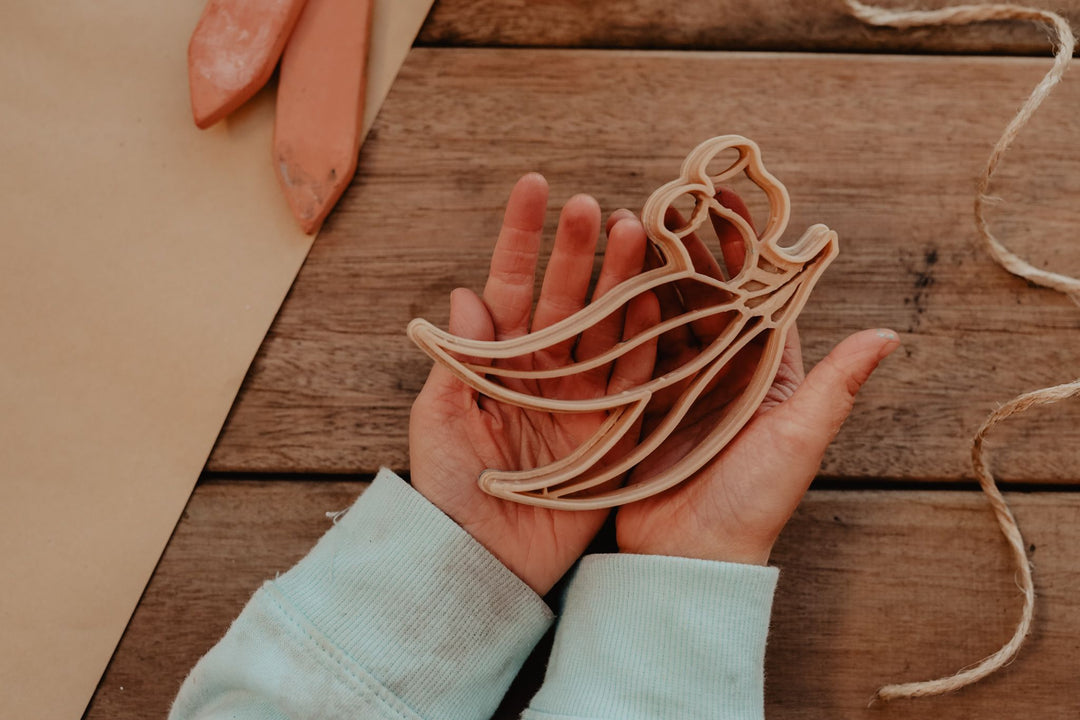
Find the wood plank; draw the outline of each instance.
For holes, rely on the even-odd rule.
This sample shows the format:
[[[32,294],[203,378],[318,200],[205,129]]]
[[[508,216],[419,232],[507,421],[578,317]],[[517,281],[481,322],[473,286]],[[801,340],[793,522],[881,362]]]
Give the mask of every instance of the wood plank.
[[[1011,494],[1009,498],[1032,550],[1039,600],[1033,634],[1015,662],[995,677],[950,697],[866,709],[868,699],[880,683],[921,679],[955,670],[992,652],[1010,635],[1021,599],[1013,583],[1009,556],[983,498],[975,492],[812,491],[780,540],[773,560],[783,569],[770,634],[767,668],[768,717],[906,718],[928,714],[936,718],[1009,717],[1072,718],[1080,706],[1080,688],[1075,679],[1076,638],[1080,636],[1080,576],[1073,552],[1080,540],[1080,495],[1069,493]],[[323,512],[347,507],[364,482],[214,481],[199,484],[90,706],[86,720],[163,717],[187,670],[221,636],[259,583],[294,564],[329,526]],[[526,698],[541,674],[539,663],[519,689]],[[517,717],[509,706],[499,717]]]
[[[826,458],[824,473],[841,478],[967,479],[969,438],[989,410],[1021,392],[1080,376],[1080,312],[1066,298],[1015,279],[992,263],[977,246],[971,215],[974,185],[990,146],[1047,65],[1035,59],[813,56],[805,55],[419,49],[412,53],[364,151],[359,175],[316,243],[252,368],[207,467],[214,471],[373,472],[381,464],[407,469],[407,411],[430,365],[403,335],[406,322],[418,315],[445,324],[449,291],[459,285],[481,288],[505,198],[517,175],[535,168],[548,175],[554,206],[578,191],[593,192],[605,210],[640,206],[650,191],[673,177],[685,152],[709,136],[735,131],[759,141],[768,167],[788,186],[794,200],[791,234],[821,220],[840,232],[841,255],[824,277],[799,322],[809,363],[846,335],[864,327],[889,326],[901,331],[905,348],[884,365],[861,396],[852,419]],[[1066,81],[1007,157],[995,191],[1008,201],[993,216],[995,230],[1036,264],[1080,275],[1080,244],[1074,242],[1080,186],[1080,83]],[[994,437],[995,465],[1005,480],[1040,482],[1077,481],[1080,440],[1080,402],[1022,419]]]
[[[1042,55],[1049,51],[1044,34],[1032,25],[1021,23],[989,23],[978,27],[923,29],[901,32],[865,27],[850,16],[842,0],[753,0],[708,0],[678,7],[662,0],[597,0],[585,3],[571,0],[438,0],[420,33],[417,43],[430,45],[589,48],[624,48],[924,53],[1011,54]],[[1080,27],[1080,3],[1076,0],[1029,0],[1026,4],[1063,13],[1074,27]],[[973,0],[881,0],[875,4],[891,8],[934,9],[951,5],[968,4]]]

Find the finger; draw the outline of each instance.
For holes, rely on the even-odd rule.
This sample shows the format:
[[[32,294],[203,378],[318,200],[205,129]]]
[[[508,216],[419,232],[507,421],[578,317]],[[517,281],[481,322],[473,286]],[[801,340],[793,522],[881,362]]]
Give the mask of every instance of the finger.
[[[615,224],[610,232],[601,268],[592,298],[594,302],[602,297],[615,286],[639,274],[644,266],[647,243],[644,227],[636,217],[630,216]],[[623,323],[619,323],[619,327],[615,329],[614,335],[617,339]]]
[[[698,280],[690,279],[676,283],[686,309],[693,310],[716,306],[728,301],[730,297],[726,292]],[[695,269],[699,273],[720,280],[724,280],[724,274],[713,253],[697,234],[692,232],[682,238],[682,242],[688,253]],[[729,314],[711,316],[697,320],[690,324],[689,329],[699,344],[706,345],[716,338],[734,317]],[[683,226],[685,222],[680,212],[674,208],[669,207],[665,217],[665,224],[670,228]]]
[[[631,211],[625,208],[620,208],[612,212],[610,215],[605,226],[605,233],[610,235],[615,225],[622,220],[630,218],[637,219],[637,216]]]
[[[658,353],[661,338],[656,338],[629,352],[617,360],[613,368],[607,390],[610,395],[641,385],[649,380],[657,373]],[[654,293],[650,292],[634,298],[628,307],[624,336],[633,337],[661,320],[661,312],[659,300]],[[655,393],[644,414],[619,443],[613,452],[619,458],[642,437],[643,428],[649,428],[658,422],[656,415],[662,412],[653,410],[654,415],[650,417],[649,413],[657,397]]]
[[[655,367],[658,339],[653,339],[626,353],[615,362],[607,390],[610,395],[641,386],[652,378]],[[624,339],[629,339],[651,327],[660,321],[660,312],[659,301],[653,293],[647,292],[632,299],[628,304],[623,335]],[[619,441],[611,452],[610,457],[614,460],[620,459],[640,440],[644,417],[639,417],[634,424]]]
[[[763,347],[751,342],[732,357],[702,391],[701,397],[694,404],[687,413],[687,422],[693,422],[695,418],[703,418],[724,409],[727,405],[745,392],[753,379],[760,364]]]
[[[490,341],[494,339],[495,332],[492,314],[482,299],[471,290],[466,288],[456,288],[450,295],[449,331],[456,336],[466,339]],[[491,359],[467,356],[459,358],[466,362],[481,365],[491,365]]]
[[[635,348],[616,360],[606,390],[607,394],[616,394],[646,383],[652,376],[656,358],[657,340],[654,338]],[[646,292],[631,299],[627,305],[626,322],[621,336],[625,339],[633,337],[660,321],[660,310],[658,300],[652,292]],[[600,460],[599,467],[606,467],[623,459],[640,439],[643,419],[639,417],[625,432],[610,451]],[[597,486],[596,491],[603,491],[622,484],[625,473]]]
[[[656,374],[665,374],[680,367],[698,355],[700,347],[690,328],[685,324],[680,324],[660,336],[658,341]],[[653,289],[658,301],[662,320],[667,320],[680,315],[686,311],[682,298],[677,291],[674,283],[665,283]],[[689,380],[688,379],[657,391],[650,404],[650,413],[654,408],[667,409],[682,392]],[[649,244],[646,254],[646,269],[651,270],[662,266],[663,258],[653,244]],[[676,210],[670,209],[665,215],[665,224],[670,228],[680,227],[682,223],[681,214]]]
[[[498,240],[492,257],[488,279],[484,289],[483,297],[493,319],[496,337],[501,338],[518,336],[527,332],[535,279],[535,271],[542,233],[548,194],[546,179],[536,173],[524,175],[515,185],[508,201]]]
[[[777,447],[791,462],[813,466],[808,483],[828,446],[834,438],[853,407],[856,395],[881,360],[899,346],[899,339],[894,331],[881,329],[863,331],[850,336],[839,344],[820,362],[814,367],[791,397],[760,419],[769,423],[778,440]]]
[[[770,387],[755,413],[755,416],[768,412],[778,405],[785,402],[792,397],[805,378],[801,347],[799,340],[797,327],[793,324],[787,331],[779,365]]]
[[[463,288],[457,288],[450,294],[450,308],[449,329],[451,333],[461,338],[477,340],[494,340],[495,332],[492,316],[484,302],[473,291]],[[441,364],[436,362],[422,390],[439,394],[446,394],[460,392],[471,402],[475,399],[477,392],[460,380]],[[489,364],[490,360],[458,356],[461,361],[479,364]]]
[[[666,282],[653,289],[659,302],[663,319],[669,319],[682,314],[685,310],[681,299],[673,283]],[[650,244],[646,249],[645,270],[652,270],[663,266],[663,259],[658,250]],[[688,330],[682,327],[681,332],[685,332],[687,336],[687,341],[692,341]]]
[[[720,266],[712,252],[695,232],[691,232],[681,239],[689,254],[696,271],[717,279],[723,279],[723,274]],[[669,207],[665,213],[665,226],[669,229],[682,228],[687,222],[675,207]]]
[[[726,219],[710,212],[709,216],[718,239],[728,278],[736,275],[744,262],[745,254],[745,240],[736,226]],[[717,279],[724,279],[724,274],[714,254],[696,233],[690,233],[682,239],[697,271]],[[732,190],[722,187],[716,194],[717,201],[742,217],[753,229],[753,220],[749,210],[742,199]],[[669,207],[665,214],[665,225],[670,229],[682,227],[687,222],[675,207]]]
[[[805,371],[800,339],[797,324],[793,323],[789,329],[786,339],[781,361],[782,367],[787,368],[791,373],[793,378],[797,384],[801,384],[805,377]]]
[[[710,212],[710,217],[719,242],[724,263],[729,273],[728,278],[734,277],[741,269],[745,261],[746,241],[736,226],[724,218]],[[753,230],[754,224],[750,211],[743,200],[732,190],[725,188],[721,188],[715,197],[721,205],[733,211],[746,220]]]
[[[600,209],[596,201],[588,195],[577,195],[567,202],[561,213],[554,244],[533,318],[532,331],[538,331],[570,316],[584,306],[592,271],[600,223]],[[561,364],[568,360],[573,339],[546,351],[547,359],[554,364]]]
[[[644,384],[651,378],[655,367],[658,340],[654,338],[626,353],[615,362],[607,389],[610,394],[621,392]],[[647,292],[633,298],[628,304],[624,329],[622,334],[624,339],[630,339],[660,322],[660,310],[659,301],[653,293]]]
[[[659,302],[663,320],[667,320],[682,314],[686,309],[682,298],[677,290],[675,283],[665,283],[653,289]],[[696,346],[696,341],[688,327],[683,324],[663,335],[661,345],[673,347]],[[665,226],[671,229],[681,227],[684,223],[682,216],[676,209],[669,207],[665,214]],[[650,246],[646,256],[646,268],[650,270],[663,266],[663,258],[655,247]]]
[[[647,241],[643,225],[632,215],[628,215],[614,225],[610,231],[602,265],[592,299],[593,303],[616,286],[640,273],[644,263]],[[620,308],[583,332],[575,351],[575,359],[579,361],[590,359],[610,349],[621,339],[625,317],[625,308]],[[606,384],[610,366],[603,366],[589,371],[589,381],[602,390]]]
[[[699,405],[704,411],[713,408],[721,408],[739,396],[747,387],[757,371],[764,346],[755,341],[750,343],[732,358],[717,374],[703,391],[703,399],[692,407],[687,417],[693,419]],[[779,366],[770,387],[756,412],[755,417],[768,411],[790,398],[804,380],[803,362],[797,327],[793,324],[787,332]]]

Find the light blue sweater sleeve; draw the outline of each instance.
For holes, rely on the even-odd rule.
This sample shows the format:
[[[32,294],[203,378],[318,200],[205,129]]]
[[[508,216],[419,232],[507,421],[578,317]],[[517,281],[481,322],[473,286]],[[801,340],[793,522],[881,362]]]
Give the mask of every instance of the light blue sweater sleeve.
[[[384,470],[338,523],[324,535],[312,552],[286,574],[262,585],[222,639],[191,671],[172,707],[171,720],[238,719],[452,719],[489,718],[525,659],[554,619],[541,598],[451,520],[391,472]]]
[[[385,469],[356,503],[297,566],[259,589],[224,637],[191,671],[174,703],[170,720],[321,718],[325,719],[458,720],[490,717],[529,652],[553,621],[543,601],[463,530],[400,479]],[[762,718],[762,659],[776,569],[650,556],[602,555],[585,557],[570,584],[544,684],[523,717],[531,720],[674,718]]]
[[[619,554],[585,556],[570,583],[543,686],[523,716],[523,720],[619,719],[694,720],[761,720],[763,716],[763,671],[766,636],[778,570],[774,568],[660,556]]]

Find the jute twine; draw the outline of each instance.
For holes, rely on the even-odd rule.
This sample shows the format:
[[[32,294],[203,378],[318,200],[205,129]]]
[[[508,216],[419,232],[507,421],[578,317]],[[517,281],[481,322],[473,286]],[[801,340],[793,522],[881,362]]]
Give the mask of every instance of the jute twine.
[[[1006,248],[991,232],[984,215],[984,207],[992,201],[987,189],[1002,157],[1026,123],[1062,77],[1072,58],[1075,42],[1073,33],[1064,18],[1047,10],[1010,4],[965,5],[930,11],[896,11],[864,5],[856,0],[846,0],[853,14],[866,24],[904,28],[935,25],[961,25],[979,22],[1016,20],[1033,21],[1045,27],[1055,48],[1054,63],[1007,126],[991,152],[983,175],[979,180],[974,205],[975,223],[982,243],[992,258],[1008,271],[1033,283],[1064,293],[1080,306],[1080,279],[1036,268]],[[1021,617],[1011,639],[996,652],[974,665],[951,676],[929,681],[887,685],[878,690],[875,699],[888,700],[936,695],[955,690],[980,680],[1010,662],[1018,652],[1031,627],[1035,598],[1031,565],[1026,553],[1024,541],[1011,510],[1000,492],[983,456],[984,439],[990,429],[1007,418],[1023,413],[1032,407],[1051,404],[1080,395],[1079,380],[1026,393],[1006,403],[988,416],[973,438],[971,454],[973,470],[990,503],[1000,528],[1010,547],[1017,569],[1017,583],[1024,596]]]

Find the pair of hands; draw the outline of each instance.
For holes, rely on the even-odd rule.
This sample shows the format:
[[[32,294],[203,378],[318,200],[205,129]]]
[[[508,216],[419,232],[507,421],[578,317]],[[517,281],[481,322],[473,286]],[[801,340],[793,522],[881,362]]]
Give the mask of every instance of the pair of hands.
[[[881,360],[900,344],[892,331],[866,330],[845,339],[806,376],[797,333],[793,327],[787,338],[781,366],[761,408],[730,444],[696,475],[667,492],[617,509],[616,538],[622,552],[667,555],[765,565],[775,540],[817,472],[824,453],[853,406],[855,394]],[[436,363],[413,406],[410,422],[411,477],[414,488],[459,524],[541,596],[579,559],[610,511],[562,511],[520,504],[486,495],[475,482],[484,468],[533,468],[568,454],[600,426],[605,414],[557,414],[534,412],[489,400]],[[533,289],[548,195],[546,180],[531,173],[517,182],[510,196],[482,298],[462,287],[451,293],[450,332],[477,340],[504,339],[543,329],[585,306],[602,217],[595,199],[581,194],[568,200],[562,211],[540,295],[533,312]],[[559,379],[557,387],[529,387],[530,391],[584,399],[632,387],[650,379],[657,364],[676,364],[709,340],[699,335],[708,328],[694,327],[668,334],[625,355],[610,367]],[[692,294],[662,293],[637,297],[624,311],[589,329],[576,344],[513,361],[545,368],[587,358],[696,303]],[[641,223],[628,210],[617,210],[607,222],[608,241],[593,300],[643,269],[648,241]],[[684,239],[699,272],[714,272],[716,261],[696,235]],[[738,262],[742,239],[722,223],[716,227],[729,267]],[[677,444],[664,456],[656,453],[646,461],[655,469],[676,461]],[[720,201],[749,219],[744,204],[726,191]],[[711,392],[706,400],[721,407],[730,394]],[[625,482],[634,482],[634,473],[650,471],[642,464]]]

